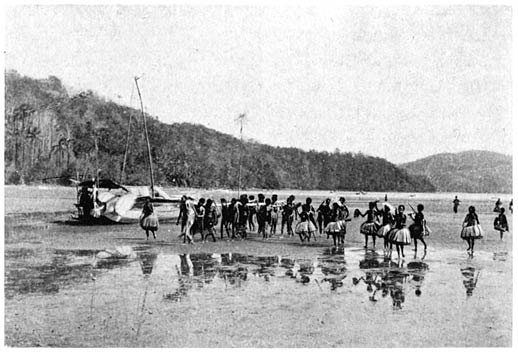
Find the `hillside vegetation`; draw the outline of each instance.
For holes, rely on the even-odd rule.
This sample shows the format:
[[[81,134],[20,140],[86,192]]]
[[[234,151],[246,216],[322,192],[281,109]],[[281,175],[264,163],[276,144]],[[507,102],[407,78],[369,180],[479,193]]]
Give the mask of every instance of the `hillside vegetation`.
[[[5,140],[5,179],[7,184],[53,182],[65,182],[70,178],[94,177],[97,164],[101,175],[128,184],[149,184],[147,155],[140,112],[104,99],[89,90],[71,96],[58,78],[52,76],[47,79],[38,80],[22,76],[13,70],[6,73]],[[148,116],[148,124],[156,184],[212,188],[238,188],[239,153],[242,152],[242,187],[276,189],[283,188],[344,190],[429,192],[436,189],[426,177],[411,175],[406,171],[383,159],[352,153],[307,152],[294,148],[280,148],[252,142],[244,142],[242,147],[239,139],[202,126],[185,123],[164,124],[156,117]],[[128,152],[124,174],[121,173],[127,144]]]
[[[412,174],[427,175],[438,191],[447,192],[492,193],[512,193],[512,157],[494,152],[484,151],[469,151],[454,154],[448,153],[435,155],[409,163],[400,166]]]

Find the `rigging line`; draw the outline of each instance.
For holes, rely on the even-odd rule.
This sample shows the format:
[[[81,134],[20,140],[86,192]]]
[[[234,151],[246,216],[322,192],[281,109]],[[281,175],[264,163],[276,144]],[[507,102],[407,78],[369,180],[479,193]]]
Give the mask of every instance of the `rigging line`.
[[[129,148],[129,142],[131,130],[131,121],[133,114],[133,110],[132,103],[134,94],[135,86],[132,85],[132,87],[129,104],[130,112],[128,120],[128,124],[127,135],[125,151],[123,159],[123,163],[121,168],[120,181],[119,183],[122,184],[124,178],[124,174],[126,166],[127,157]]]

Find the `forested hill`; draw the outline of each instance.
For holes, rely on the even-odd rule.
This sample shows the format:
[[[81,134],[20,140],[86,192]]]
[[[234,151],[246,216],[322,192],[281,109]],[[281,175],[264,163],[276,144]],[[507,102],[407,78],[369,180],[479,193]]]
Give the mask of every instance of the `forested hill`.
[[[450,192],[491,193],[512,193],[512,157],[507,155],[486,151],[468,151],[455,154],[448,153],[435,155],[409,163],[400,165],[410,173],[415,174],[423,174],[428,176],[437,189],[437,191]]]
[[[131,120],[129,145],[125,171],[122,181],[126,184],[148,184],[147,156],[140,112],[104,99],[89,91],[71,96],[57,77],[39,80],[22,76],[13,70],[6,73],[5,152],[5,183],[58,182],[73,178],[95,175],[96,154],[101,175],[119,182],[126,148],[128,122]],[[163,124],[155,117],[148,116],[148,122],[156,184],[214,188],[238,188],[239,152],[242,151],[242,186],[246,188],[265,188],[269,189],[288,188],[342,190],[385,191],[435,191],[434,187],[427,178],[412,175],[383,159],[357,154],[345,153],[307,152],[294,148],[280,148],[246,141],[242,147],[238,139],[203,126],[184,123],[178,124]]]

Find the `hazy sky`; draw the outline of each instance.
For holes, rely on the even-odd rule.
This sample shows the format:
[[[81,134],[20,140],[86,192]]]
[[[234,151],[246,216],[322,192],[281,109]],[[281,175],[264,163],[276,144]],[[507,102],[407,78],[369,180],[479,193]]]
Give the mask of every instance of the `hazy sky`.
[[[147,112],[166,122],[187,122],[198,123],[238,137],[239,127],[234,118],[245,111],[248,119],[244,129],[245,137],[267,144],[317,150],[359,152],[380,157],[395,163],[405,162],[442,152],[456,152],[472,149],[483,149],[512,154],[512,75],[512,8],[500,6],[385,7],[189,6],[178,5],[169,7],[79,6],[36,6],[10,7],[6,9],[6,68],[39,79],[55,74],[68,86],[78,90],[89,89],[122,104],[137,106],[132,77],[142,75],[140,83]]]

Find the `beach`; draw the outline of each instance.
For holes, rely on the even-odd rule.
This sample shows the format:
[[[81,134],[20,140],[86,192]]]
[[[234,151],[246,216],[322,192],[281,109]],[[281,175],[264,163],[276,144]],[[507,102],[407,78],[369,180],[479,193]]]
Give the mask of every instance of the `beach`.
[[[405,247],[405,258],[398,259],[395,250],[390,259],[384,256],[382,239],[378,239],[376,246],[363,249],[364,239],[358,230],[363,218],[354,218],[349,222],[344,247],[337,247],[324,235],[302,245],[298,237],[279,236],[280,224],[276,235],[265,240],[252,231],[246,240],[231,241],[226,237],[215,242],[201,243],[197,234],[193,245],[182,245],[179,227],[172,221],[162,221],[156,240],[147,240],[139,224],[80,225],[71,220],[76,189],[55,187],[5,187],[5,236],[4,247],[5,269],[5,345],[15,347],[295,347],[299,348],[360,347],[510,347],[512,343],[512,232],[512,215],[506,211],[511,228],[502,241],[491,225],[496,214],[491,211],[498,196],[507,204],[511,195],[458,194],[461,204],[458,215],[452,212],[453,194],[388,193],[389,203],[414,206],[421,202],[432,235],[426,238],[428,249],[425,253],[421,244],[413,252],[413,244]],[[345,196],[351,212],[356,208],[366,211],[368,201],[383,200],[385,193],[298,191],[276,191],[281,200],[291,193],[300,201],[311,195],[315,209],[325,197]],[[466,243],[460,239],[461,225],[469,205],[476,207],[485,236],[475,244],[474,257],[467,256]],[[196,197],[230,197],[232,192],[218,190],[168,189],[170,195],[190,194]],[[100,257],[99,253],[116,251],[126,255],[118,258]]]

